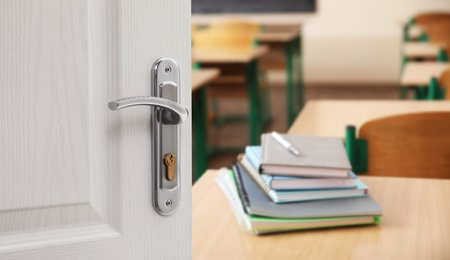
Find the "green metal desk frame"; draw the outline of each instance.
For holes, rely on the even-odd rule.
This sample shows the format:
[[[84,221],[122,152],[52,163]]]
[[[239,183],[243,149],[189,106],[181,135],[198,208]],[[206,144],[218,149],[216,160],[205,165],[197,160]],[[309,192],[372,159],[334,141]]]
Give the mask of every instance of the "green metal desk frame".
[[[347,126],[345,136],[345,146],[348,157],[350,162],[352,166],[352,171],[357,174],[364,173],[368,171],[368,165],[367,140],[363,139],[356,139],[356,126]]]
[[[202,175],[208,168],[207,159],[208,154],[207,137],[207,111],[206,92],[206,88],[203,86],[196,91],[192,94],[192,111],[193,133],[194,144],[193,147],[194,173],[194,182],[199,179]]]
[[[286,96],[287,100],[286,107],[287,120],[288,128],[291,126],[299,112],[303,106],[303,86],[302,63],[302,58],[301,35],[288,42],[284,43],[285,61],[286,65],[287,77]]]
[[[428,86],[423,86],[413,87],[412,89],[414,90],[413,94],[413,98],[416,100],[441,100],[445,99],[445,88],[439,85],[439,83],[436,77],[432,77],[429,82]],[[405,99],[407,94],[408,88],[409,87],[404,86],[400,86],[400,95],[401,99]]]

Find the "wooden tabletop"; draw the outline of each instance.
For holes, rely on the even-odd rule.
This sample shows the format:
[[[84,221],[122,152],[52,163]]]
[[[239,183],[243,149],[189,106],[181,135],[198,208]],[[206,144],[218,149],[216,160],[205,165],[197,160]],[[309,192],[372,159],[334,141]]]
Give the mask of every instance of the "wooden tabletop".
[[[410,62],[406,63],[401,76],[400,83],[403,86],[426,86],[429,84],[431,77],[439,77],[442,72],[450,67],[450,63],[434,62]]]
[[[212,68],[210,68],[206,69],[192,70],[192,92],[194,92],[207,83],[214,79],[220,74],[220,70],[218,69]]]
[[[360,177],[369,187],[369,192],[382,208],[383,216],[380,224],[370,226],[350,227],[296,232],[272,235],[258,236],[242,230],[237,223],[227,199],[221,192],[214,180],[217,172],[212,170],[206,172],[200,180],[193,186],[193,259],[377,259],[450,259],[450,204],[447,200],[450,196],[450,180],[373,177]]]
[[[262,32],[257,35],[257,39],[262,43],[268,43],[279,42],[283,43],[288,42],[299,36],[300,32],[299,30],[295,31],[293,30],[291,31],[285,31],[275,32],[277,31],[271,32]]]
[[[439,51],[442,46],[442,45],[434,43],[422,42],[405,42],[403,48],[403,53],[405,57],[410,58],[436,58]]]
[[[269,48],[265,44],[257,47],[251,48],[232,48],[228,49],[212,48],[193,48],[192,52],[192,56],[194,60],[202,63],[248,63],[253,60],[260,57],[268,52]]]
[[[345,126],[352,125],[359,127],[368,121],[378,118],[409,113],[437,111],[450,111],[450,101],[406,101],[394,100],[390,101],[384,100],[365,101],[345,100],[340,101],[334,100],[322,100],[318,101],[309,101],[304,108],[291,127],[288,133],[296,134],[345,137]]]

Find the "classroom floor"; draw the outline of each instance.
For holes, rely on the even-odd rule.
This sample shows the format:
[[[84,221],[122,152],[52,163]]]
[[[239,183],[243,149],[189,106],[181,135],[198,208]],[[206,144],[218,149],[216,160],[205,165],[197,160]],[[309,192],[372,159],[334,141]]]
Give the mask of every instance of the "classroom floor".
[[[311,86],[305,85],[305,100],[324,99],[398,99],[398,89],[394,86],[353,86],[349,87],[337,86]],[[219,146],[246,146],[248,142],[247,125],[246,121],[237,121],[227,123],[219,127],[210,125],[208,143]],[[287,131],[285,112],[285,87],[274,85],[270,90],[272,116],[272,120],[265,132],[276,131],[283,133]],[[228,100],[220,102],[219,107],[221,114],[238,114],[248,110],[245,100]],[[208,165],[209,169],[217,169],[221,167],[227,167],[236,160],[236,154],[219,154],[209,158]]]

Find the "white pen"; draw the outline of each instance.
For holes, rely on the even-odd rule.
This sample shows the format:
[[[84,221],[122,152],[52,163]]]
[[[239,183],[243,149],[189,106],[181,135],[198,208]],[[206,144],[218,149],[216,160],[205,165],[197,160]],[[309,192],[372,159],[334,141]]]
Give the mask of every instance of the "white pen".
[[[274,130],[271,134],[271,135],[276,141],[293,154],[297,156],[299,156],[299,151],[287,141],[280,135],[276,132]]]

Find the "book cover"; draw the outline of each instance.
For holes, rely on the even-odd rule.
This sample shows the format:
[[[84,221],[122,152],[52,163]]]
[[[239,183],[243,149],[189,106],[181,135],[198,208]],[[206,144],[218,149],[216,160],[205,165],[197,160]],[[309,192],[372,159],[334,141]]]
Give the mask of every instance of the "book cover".
[[[256,181],[262,186],[266,186],[270,189],[277,190],[297,190],[320,189],[345,189],[356,188],[356,180],[357,176],[352,172],[350,170],[348,178],[315,178],[307,177],[285,176],[270,175],[266,174],[261,174],[258,176],[253,176],[257,179],[261,179],[267,184],[260,184],[258,180]],[[245,156],[257,173],[260,165],[261,146],[247,146],[245,150]],[[250,174],[254,172],[247,169]]]
[[[357,186],[350,188],[324,189],[310,189],[284,190],[277,190],[271,189],[269,184],[265,179],[267,176],[259,174],[254,167],[248,160],[246,155],[240,154],[238,157],[238,162],[242,167],[242,173],[250,176],[253,180],[265,194],[267,196],[275,203],[286,203],[298,201],[302,201],[326,199],[331,199],[366,196],[368,192],[368,187],[361,181],[357,180]]]
[[[282,204],[277,204],[263,194],[264,193],[257,185],[248,174],[243,174],[243,170],[240,165],[236,164],[231,169],[236,176],[239,176],[240,182],[236,183],[240,192],[245,191],[246,201],[245,209],[248,214],[252,215],[276,218],[315,218],[349,216],[377,216],[381,215],[381,209],[369,195],[364,197],[335,199],[331,200],[321,200],[297,202]]]
[[[288,175],[310,177],[348,177],[348,172],[352,169],[349,161],[341,138],[329,137],[306,136],[281,134],[284,139],[299,150],[300,156],[294,155],[281,145],[269,134],[262,134],[262,148],[260,166],[260,172],[265,174],[278,175]]]
[[[374,224],[379,222],[382,218],[379,216],[364,216],[342,217],[318,218],[292,218],[288,219],[284,218],[274,218],[248,215],[244,210],[244,206],[239,196],[233,174],[233,172],[225,168],[219,170],[216,180],[217,183],[227,198],[238,222],[243,229],[251,231],[257,234],[264,234],[309,229],[326,228],[342,226],[348,226]]]

